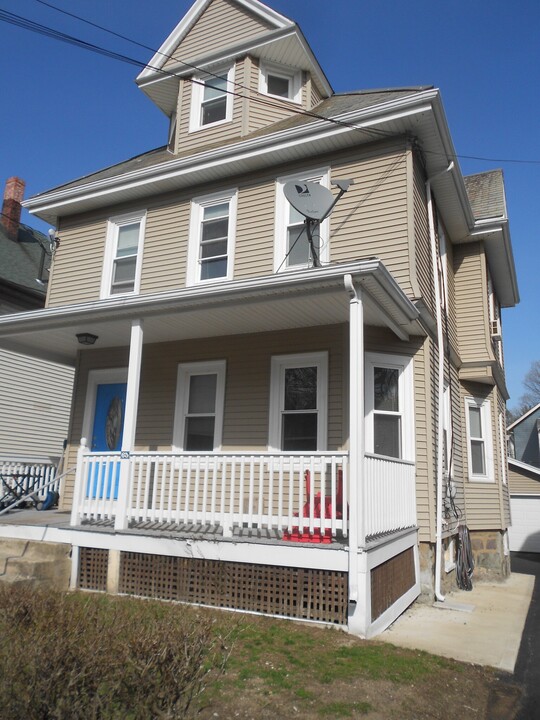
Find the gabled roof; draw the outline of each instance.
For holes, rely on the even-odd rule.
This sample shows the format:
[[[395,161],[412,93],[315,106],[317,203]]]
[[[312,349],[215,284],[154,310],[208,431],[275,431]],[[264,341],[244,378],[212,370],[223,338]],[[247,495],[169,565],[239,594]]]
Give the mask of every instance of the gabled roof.
[[[0,283],[6,283],[19,289],[30,293],[34,296],[45,296],[45,289],[35,281],[39,276],[43,253],[47,242],[46,236],[40,232],[24,224],[20,224],[17,239],[10,239],[4,228],[0,223]]]
[[[539,403],[533,407],[512,423],[507,427],[507,431],[511,430],[533,414],[540,410],[540,403]]]
[[[500,168],[494,170],[468,176],[464,176],[464,180],[471,206],[476,220],[492,218],[507,218],[506,202],[505,198],[503,172]]]
[[[255,57],[282,64],[309,72],[316,86],[324,98],[332,94],[331,86],[302,32],[295,22],[271,9],[258,0],[197,0],[135,80],[149,98],[168,116],[175,112],[180,77],[199,74],[248,53]],[[207,11],[218,4],[227,5],[231,12],[235,11],[253,20],[253,27],[238,37],[236,33],[224,33],[202,51],[200,43],[189,43],[189,36],[196,31],[197,23],[203,23]]]

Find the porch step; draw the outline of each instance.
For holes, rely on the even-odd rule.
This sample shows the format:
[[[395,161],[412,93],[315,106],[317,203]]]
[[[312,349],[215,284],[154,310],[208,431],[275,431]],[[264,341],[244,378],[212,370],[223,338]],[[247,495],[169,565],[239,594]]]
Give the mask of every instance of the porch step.
[[[71,546],[64,544],[16,540],[1,540],[0,545],[0,582],[11,584],[28,584],[34,587],[46,587],[59,590],[68,590],[71,568],[70,554]]]

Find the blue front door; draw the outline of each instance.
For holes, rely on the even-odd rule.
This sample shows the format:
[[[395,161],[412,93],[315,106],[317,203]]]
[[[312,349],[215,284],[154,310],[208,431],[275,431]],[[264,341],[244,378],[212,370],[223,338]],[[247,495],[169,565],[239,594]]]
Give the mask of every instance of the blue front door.
[[[104,383],[98,385],[96,391],[94,420],[92,432],[91,451],[98,453],[120,452],[122,442],[126,393],[126,383]],[[120,462],[116,461],[107,464],[94,462],[90,468],[87,487],[87,496],[94,498],[112,498],[117,499],[120,470]]]

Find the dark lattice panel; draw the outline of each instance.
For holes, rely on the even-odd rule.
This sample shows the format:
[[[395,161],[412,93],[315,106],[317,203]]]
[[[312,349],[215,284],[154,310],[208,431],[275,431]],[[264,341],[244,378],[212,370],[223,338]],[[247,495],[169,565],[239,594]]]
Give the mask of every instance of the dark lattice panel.
[[[107,583],[108,561],[109,553],[107,549],[88,548],[80,547],[79,554],[78,587],[82,589],[101,591],[106,591],[107,587]]]
[[[121,554],[120,581],[119,591],[127,594],[204,604],[213,606],[340,624],[345,624],[347,619],[347,573],[322,570],[314,570],[186,558],[174,558],[163,556],[126,552]]]
[[[371,570],[371,616],[372,622],[376,619],[415,584],[415,571],[413,547],[381,564]]]

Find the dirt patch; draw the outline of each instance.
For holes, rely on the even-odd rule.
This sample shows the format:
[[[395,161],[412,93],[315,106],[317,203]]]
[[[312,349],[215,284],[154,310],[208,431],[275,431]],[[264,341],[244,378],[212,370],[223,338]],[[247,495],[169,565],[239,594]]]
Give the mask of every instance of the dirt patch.
[[[519,709],[521,690],[509,676],[488,668],[465,664],[416,651],[406,650],[375,641],[363,641],[336,630],[249,616],[241,618],[235,630],[229,662],[221,679],[205,693],[199,714],[204,720],[222,719],[265,720],[364,718],[371,720],[446,720],[451,716],[462,720],[512,720]]]

